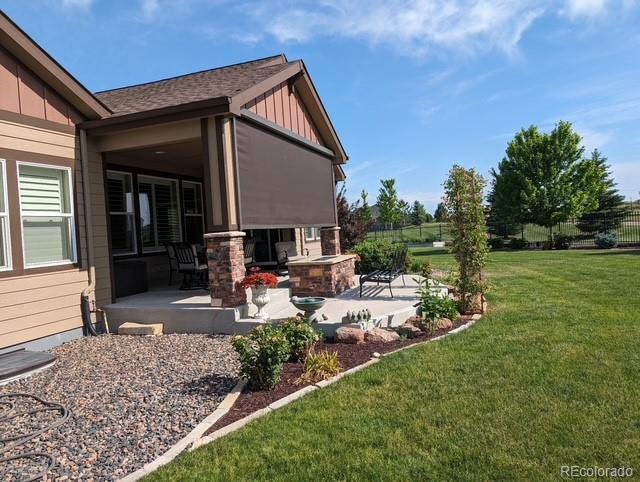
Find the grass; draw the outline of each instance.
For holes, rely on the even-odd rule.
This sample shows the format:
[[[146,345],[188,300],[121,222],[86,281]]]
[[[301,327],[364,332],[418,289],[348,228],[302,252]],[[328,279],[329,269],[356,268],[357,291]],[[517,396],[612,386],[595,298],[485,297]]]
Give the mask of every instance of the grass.
[[[572,251],[564,252],[491,252],[487,273],[494,287],[489,299],[493,311],[471,329],[459,335],[399,353],[324,390],[313,393],[223,439],[181,457],[151,476],[148,480],[374,480],[550,480],[559,478],[561,465],[640,467],[640,295],[640,251]],[[433,266],[446,267],[454,262],[448,254],[417,250],[416,257],[428,253]]]

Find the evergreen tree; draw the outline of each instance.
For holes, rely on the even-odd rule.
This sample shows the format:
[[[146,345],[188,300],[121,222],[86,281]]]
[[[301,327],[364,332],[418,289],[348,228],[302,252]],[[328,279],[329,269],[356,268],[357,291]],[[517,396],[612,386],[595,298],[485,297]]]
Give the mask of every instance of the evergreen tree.
[[[429,214],[427,212],[423,204],[416,200],[413,204],[411,212],[411,223],[417,226],[421,225],[428,221]]]
[[[445,222],[448,220],[448,216],[446,207],[444,203],[445,202],[440,202],[437,206],[437,207],[434,213],[434,217],[435,221],[440,222]]]

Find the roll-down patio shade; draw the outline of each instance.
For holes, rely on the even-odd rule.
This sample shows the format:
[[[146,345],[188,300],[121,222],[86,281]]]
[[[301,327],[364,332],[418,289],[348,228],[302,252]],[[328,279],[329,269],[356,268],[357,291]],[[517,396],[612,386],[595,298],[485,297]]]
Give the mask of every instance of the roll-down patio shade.
[[[236,130],[241,220],[243,229],[319,226],[332,226],[336,224],[333,170],[331,159],[282,136],[257,126],[249,121],[237,119]]]

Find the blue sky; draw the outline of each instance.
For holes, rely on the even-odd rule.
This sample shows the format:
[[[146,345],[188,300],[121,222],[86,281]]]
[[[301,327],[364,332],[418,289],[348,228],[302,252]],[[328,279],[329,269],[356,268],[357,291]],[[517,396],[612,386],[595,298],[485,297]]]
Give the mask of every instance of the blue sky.
[[[320,1],[224,0],[0,0],[0,7],[91,90],[103,90],[284,52],[291,59],[303,58],[349,154],[347,189],[353,199],[365,188],[374,200],[381,178],[396,177],[400,195],[408,201],[421,200],[433,211],[442,193],[441,185],[452,163],[475,167],[485,174],[502,159],[507,141],[521,128],[534,123],[547,130],[560,119],[573,122],[588,149],[598,147],[608,156],[623,195],[640,198],[640,0],[324,0]]]

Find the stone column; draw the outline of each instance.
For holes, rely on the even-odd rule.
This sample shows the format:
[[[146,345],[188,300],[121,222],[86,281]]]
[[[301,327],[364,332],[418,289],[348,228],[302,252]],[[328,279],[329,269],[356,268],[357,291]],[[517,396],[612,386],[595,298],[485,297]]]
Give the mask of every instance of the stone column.
[[[235,307],[243,305],[247,302],[246,290],[239,285],[245,275],[243,239],[246,233],[239,231],[232,231],[228,232],[208,233],[204,235],[207,245],[207,254],[211,300],[211,307]]]
[[[336,227],[325,227],[320,229],[321,247],[321,251],[323,256],[334,255],[341,255],[340,240],[339,235],[340,227],[334,226]]]

